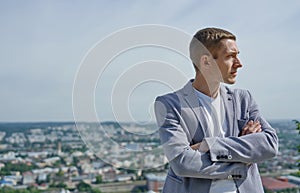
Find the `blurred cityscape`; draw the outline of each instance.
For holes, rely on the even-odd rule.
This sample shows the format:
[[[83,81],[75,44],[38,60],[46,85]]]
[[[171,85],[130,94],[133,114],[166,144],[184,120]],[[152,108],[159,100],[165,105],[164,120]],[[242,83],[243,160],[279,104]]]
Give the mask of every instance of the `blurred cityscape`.
[[[99,124],[91,123],[55,122],[43,123],[0,123],[0,192],[71,192],[96,192],[117,193],[160,192],[165,180],[168,165],[160,147],[160,143],[156,125],[154,124],[141,125],[133,123],[124,123],[106,122]],[[261,175],[266,192],[298,192],[300,180],[297,176],[299,155],[298,148],[300,136],[293,121],[288,120],[269,121],[277,131],[280,140],[279,155],[274,159],[259,163]]]

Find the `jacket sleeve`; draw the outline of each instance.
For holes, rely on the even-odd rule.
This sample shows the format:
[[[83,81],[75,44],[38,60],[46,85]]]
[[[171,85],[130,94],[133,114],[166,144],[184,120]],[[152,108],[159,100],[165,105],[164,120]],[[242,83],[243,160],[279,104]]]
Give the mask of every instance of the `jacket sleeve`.
[[[233,162],[229,163],[223,162],[213,162],[211,161],[209,153],[202,153],[191,148],[187,136],[187,132],[181,124],[180,107],[177,107],[176,104],[181,105],[176,102],[170,102],[169,98],[161,97],[157,98],[155,102],[155,112],[157,123],[159,127],[159,133],[164,152],[169,162],[171,167],[176,175],[183,177],[205,178],[208,179],[225,179],[233,177],[242,178],[246,178],[248,166],[246,164],[242,163]]]
[[[249,91],[247,91],[246,95],[248,99],[248,105],[247,116],[245,120],[240,120],[242,123],[242,128],[246,125],[248,121],[252,120],[256,121],[256,120],[260,121],[262,128],[262,132],[251,134],[246,135],[239,137],[235,137],[233,136],[225,138],[213,137],[205,138],[204,140],[207,144],[209,148],[210,152],[211,161],[232,162],[255,163],[269,159],[277,155],[278,149],[278,138],[275,131],[269,124],[261,115],[259,111],[256,103],[253,99]]]

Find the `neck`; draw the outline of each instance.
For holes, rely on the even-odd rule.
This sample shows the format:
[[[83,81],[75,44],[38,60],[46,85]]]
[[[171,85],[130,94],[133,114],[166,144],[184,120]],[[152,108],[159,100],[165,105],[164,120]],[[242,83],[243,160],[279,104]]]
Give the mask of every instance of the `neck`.
[[[205,80],[203,77],[204,76],[196,76],[194,82],[192,84],[194,88],[206,95],[210,97],[215,98],[218,96],[220,86],[220,82],[216,81]]]

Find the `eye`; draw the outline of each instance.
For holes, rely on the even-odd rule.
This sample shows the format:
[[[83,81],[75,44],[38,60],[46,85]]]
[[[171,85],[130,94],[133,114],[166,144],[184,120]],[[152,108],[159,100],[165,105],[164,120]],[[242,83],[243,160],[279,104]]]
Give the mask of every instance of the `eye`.
[[[227,57],[232,58],[237,58],[237,53],[232,53],[234,54],[231,54]]]

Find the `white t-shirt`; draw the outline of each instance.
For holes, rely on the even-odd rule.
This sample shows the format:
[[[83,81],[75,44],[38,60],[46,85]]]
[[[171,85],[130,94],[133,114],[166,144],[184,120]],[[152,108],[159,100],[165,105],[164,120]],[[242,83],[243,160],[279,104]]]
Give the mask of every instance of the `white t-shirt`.
[[[202,93],[195,89],[197,96],[199,100],[200,104],[202,104],[204,108],[204,117],[207,123],[208,127],[208,131],[210,131],[210,136],[215,137],[224,137],[225,133],[223,125],[226,125],[226,123],[224,105],[219,92],[216,98],[212,98]],[[222,180],[213,180],[211,184],[210,191],[209,193],[236,193],[237,191],[236,186],[233,180],[229,179],[226,179]]]

